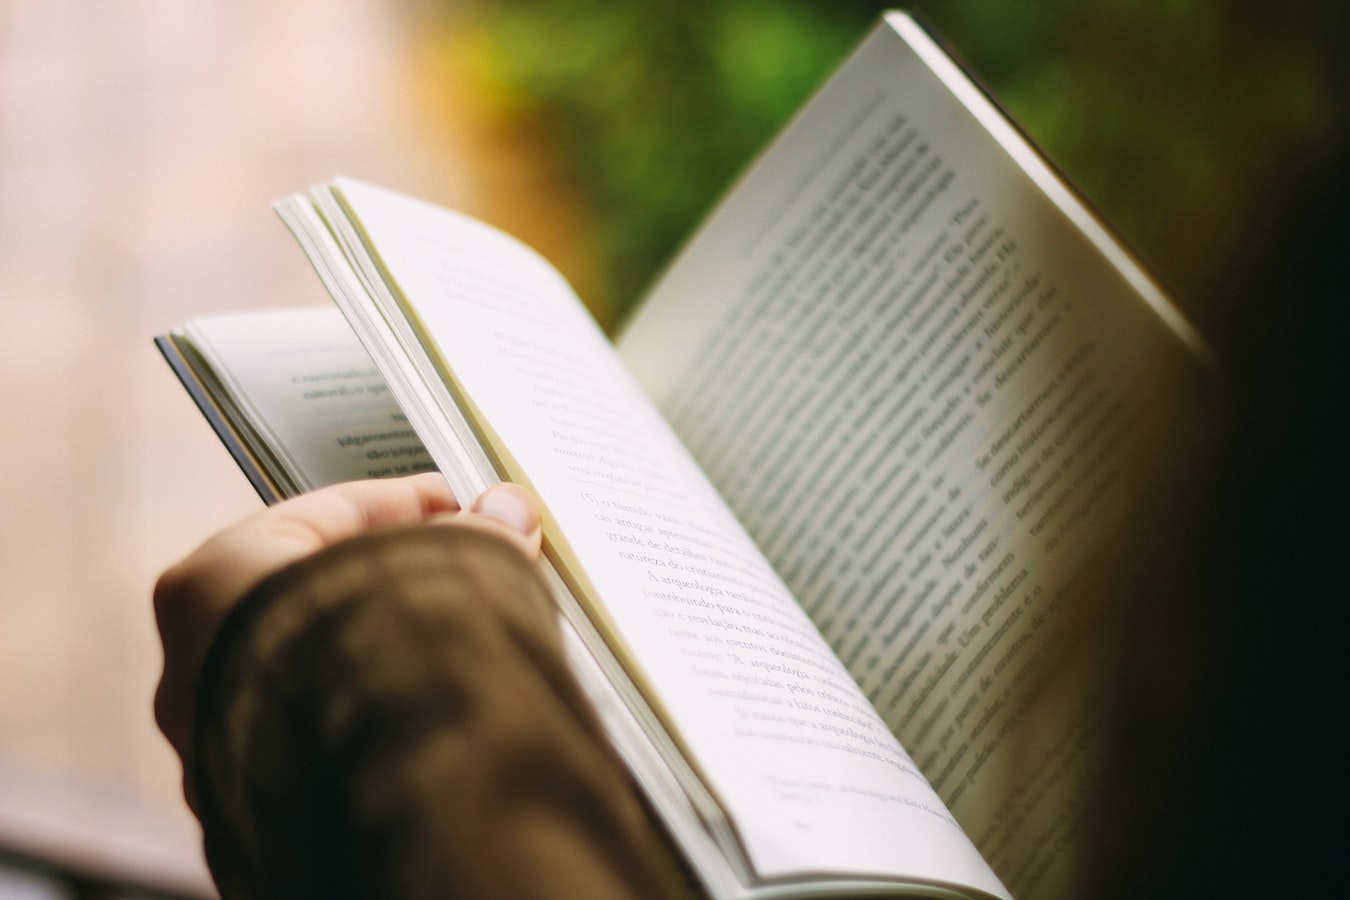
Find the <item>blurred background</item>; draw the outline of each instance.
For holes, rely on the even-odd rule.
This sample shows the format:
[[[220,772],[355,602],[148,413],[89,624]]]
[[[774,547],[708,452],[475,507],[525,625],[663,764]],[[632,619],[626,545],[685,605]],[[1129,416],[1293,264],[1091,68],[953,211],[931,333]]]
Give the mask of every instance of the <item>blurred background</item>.
[[[395,187],[477,214],[534,244],[571,278],[604,326],[613,327],[704,210],[886,5],[855,0],[687,0],[679,5],[581,0],[0,0],[0,697],[0,897],[210,896],[193,823],[179,799],[177,762],[154,728],[149,705],[160,659],[148,600],[156,574],[219,527],[260,505],[149,343],[188,317],[235,308],[326,302],[317,281],[267,207],[274,199],[340,172]],[[1099,3],[950,0],[914,4],[1163,277],[1196,322],[1232,354],[1259,356],[1250,323],[1259,314],[1277,327],[1287,317],[1279,273],[1307,263],[1308,235],[1346,234],[1346,10],[1326,0],[1103,0]],[[1313,264],[1332,270],[1348,259],[1321,254]]]

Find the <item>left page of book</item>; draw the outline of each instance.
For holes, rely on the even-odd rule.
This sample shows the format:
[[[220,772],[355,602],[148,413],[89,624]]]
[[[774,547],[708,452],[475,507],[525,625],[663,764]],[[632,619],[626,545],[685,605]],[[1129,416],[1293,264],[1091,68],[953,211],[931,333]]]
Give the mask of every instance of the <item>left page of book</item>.
[[[372,253],[362,281],[392,286],[377,316],[416,339],[404,368],[414,376],[433,368],[479,429],[503,476],[528,484],[544,502],[550,550],[612,648],[727,812],[756,879],[798,884],[826,874],[858,884],[1002,896],[1006,893],[631,377],[575,295],[545,262],[502,233],[437,207],[346,179],[316,196],[332,228],[349,230],[345,252],[357,256],[357,243]],[[759,714],[742,701],[747,694],[777,698],[776,736],[768,739]],[[804,797],[803,786],[827,773],[834,790]],[[735,653],[746,650],[740,666],[709,668],[706,660]],[[380,331],[380,323],[366,322],[357,332]],[[776,664],[765,666],[761,656],[776,653]]]
[[[373,477],[390,477],[434,470],[435,466],[364,349],[339,311],[332,306],[233,313],[193,319],[169,338],[219,416],[224,419],[276,494],[271,498],[260,488],[265,500],[272,501],[333,483]],[[239,460],[247,473],[249,461]]]

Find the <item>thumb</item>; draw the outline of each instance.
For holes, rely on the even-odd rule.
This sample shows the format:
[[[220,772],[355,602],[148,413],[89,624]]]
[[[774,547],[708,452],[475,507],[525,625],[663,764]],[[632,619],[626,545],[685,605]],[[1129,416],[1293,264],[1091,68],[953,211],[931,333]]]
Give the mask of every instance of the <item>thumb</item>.
[[[517,484],[500,483],[489,488],[477,497],[465,513],[437,518],[440,522],[462,524],[491,531],[510,540],[518,546],[532,559],[538,557],[542,541],[541,513],[538,502],[532,493]]]

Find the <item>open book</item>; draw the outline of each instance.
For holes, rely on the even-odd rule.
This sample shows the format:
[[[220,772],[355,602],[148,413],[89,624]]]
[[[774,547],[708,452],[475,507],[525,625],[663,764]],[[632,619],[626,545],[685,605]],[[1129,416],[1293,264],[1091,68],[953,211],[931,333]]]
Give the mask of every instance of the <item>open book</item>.
[[[1176,360],[1200,370],[1205,350],[1157,285],[931,36],[908,15],[889,13],[716,208],[611,344],[554,269],[514,239],[455,212],[345,178],[278,205],[339,307],[199,318],[158,343],[266,500],[344,479],[439,468],[462,498],[504,478],[529,485],[545,506],[546,561],[574,661],[621,753],[705,888],[718,897],[860,892],[931,896],[1050,896],[1066,885],[1087,789],[1082,773],[1099,719],[1092,694],[1060,665],[1077,633],[1074,592],[1143,489],[1123,475],[1128,458],[1168,429],[1168,406],[1149,373]]]

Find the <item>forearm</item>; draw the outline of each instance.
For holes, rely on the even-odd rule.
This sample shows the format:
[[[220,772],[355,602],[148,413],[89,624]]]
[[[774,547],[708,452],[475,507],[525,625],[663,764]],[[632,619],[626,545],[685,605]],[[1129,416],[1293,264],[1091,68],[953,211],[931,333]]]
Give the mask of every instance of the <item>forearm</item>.
[[[198,697],[196,782],[210,861],[225,897],[272,896],[335,897],[663,896],[675,885],[674,864],[566,668],[547,596],[532,568],[514,548],[488,535],[422,528],[371,535],[337,546],[285,570],[257,587],[225,623],[207,661]]]

